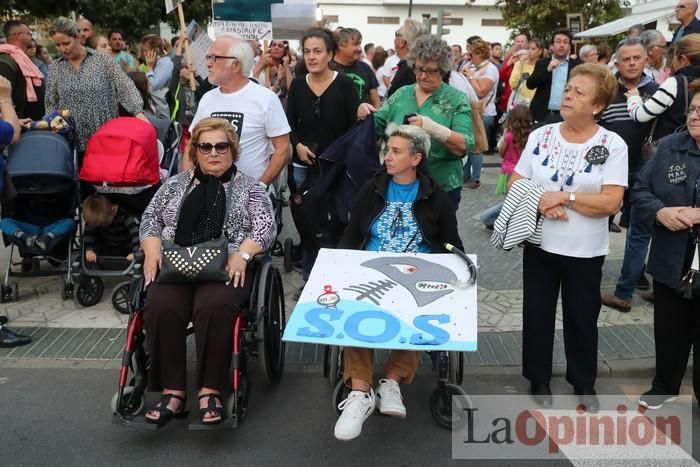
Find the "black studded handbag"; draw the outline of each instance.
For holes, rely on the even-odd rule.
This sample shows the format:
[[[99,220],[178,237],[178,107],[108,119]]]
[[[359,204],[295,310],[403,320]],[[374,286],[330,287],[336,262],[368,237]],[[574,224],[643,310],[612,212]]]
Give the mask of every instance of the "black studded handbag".
[[[162,252],[162,266],[157,281],[161,283],[179,283],[188,282],[192,283],[209,282],[226,282],[230,279],[226,267],[228,256],[228,241],[225,235],[220,238],[185,247],[179,246],[171,242],[164,242]]]
[[[226,269],[228,258],[228,240],[225,230],[231,200],[230,195],[226,197],[226,207],[221,235],[219,238],[183,247],[170,241],[163,241],[161,266],[157,281],[161,283],[192,283],[215,282],[229,282],[230,276]],[[189,186],[183,197],[183,202],[189,190]],[[180,218],[180,208],[176,217]],[[233,192],[232,186],[229,193]]]

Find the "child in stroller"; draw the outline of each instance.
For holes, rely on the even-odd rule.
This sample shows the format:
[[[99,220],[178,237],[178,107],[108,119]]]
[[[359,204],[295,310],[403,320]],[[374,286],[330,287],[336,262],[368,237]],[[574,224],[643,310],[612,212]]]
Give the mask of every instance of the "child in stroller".
[[[58,205],[59,200],[54,196],[39,195],[28,200],[23,211],[27,213],[26,220],[20,220],[10,217],[0,220],[0,230],[7,236],[8,240],[16,245],[23,252],[39,254],[45,254],[52,251],[60,239],[72,233],[75,228],[75,220],[71,217],[65,217],[52,221],[54,214],[63,207]]]
[[[133,261],[135,252],[140,248],[139,241],[139,220],[130,211],[111,201],[105,195],[95,194],[87,197],[83,203],[83,217],[85,221],[85,226],[83,242],[86,262],[91,263],[97,263],[98,256],[114,256],[125,257],[127,261]]]

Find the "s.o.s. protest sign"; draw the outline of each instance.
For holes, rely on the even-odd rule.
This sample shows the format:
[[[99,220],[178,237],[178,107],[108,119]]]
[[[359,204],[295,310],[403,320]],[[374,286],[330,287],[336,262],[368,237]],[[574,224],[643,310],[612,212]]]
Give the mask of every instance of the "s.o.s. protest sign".
[[[283,340],[332,345],[389,349],[475,351],[477,347],[477,309],[476,258],[469,255],[470,263],[456,254],[416,254],[322,249],[284,332]]]

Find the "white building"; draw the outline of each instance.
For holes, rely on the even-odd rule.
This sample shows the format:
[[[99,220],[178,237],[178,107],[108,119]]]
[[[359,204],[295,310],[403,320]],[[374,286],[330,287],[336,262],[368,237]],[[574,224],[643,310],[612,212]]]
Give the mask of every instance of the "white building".
[[[669,42],[672,38],[673,32],[679,25],[679,23],[675,16],[674,8],[678,2],[677,0],[638,0],[631,3],[631,7],[628,11],[629,15],[616,20],[581,32],[575,35],[576,38],[583,39],[597,37],[604,37],[626,32],[631,26],[639,24],[645,25],[647,29],[655,29],[660,31]]]
[[[437,31],[435,26],[439,9],[450,10],[450,24],[443,26],[451,31],[442,37],[450,44],[459,44],[464,48],[467,37],[477,35],[490,42],[500,42],[504,44],[509,41],[509,31],[505,28],[500,9],[495,6],[497,0],[476,0],[472,3],[468,0],[413,0],[411,18],[422,21],[424,14],[429,14],[433,25],[433,34]],[[317,2],[322,14],[330,23],[331,30],[339,26],[356,28],[363,33],[363,43],[371,42],[386,47],[393,47],[394,33],[408,16],[409,0],[325,0]]]

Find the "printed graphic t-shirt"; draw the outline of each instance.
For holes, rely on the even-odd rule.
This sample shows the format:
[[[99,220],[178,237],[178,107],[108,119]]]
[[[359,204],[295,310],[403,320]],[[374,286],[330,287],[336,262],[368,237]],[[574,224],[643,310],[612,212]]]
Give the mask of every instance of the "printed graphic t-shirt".
[[[354,83],[358,91],[358,95],[361,103],[369,103],[368,95],[370,90],[378,88],[378,82],[374,72],[367,64],[361,61],[356,62],[351,65],[347,66],[334,61],[334,65],[336,70],[348,76]]]
[[[386,207],[380,215],[372,224],[370,228],[370,237],[364,250],[371,251],[410,252],[431,253],[430,248],[423,238],[420,229],[413,216],[413,203],[417,197],[420,181],[416,180],[409,184],[398,184],[391,179],[388,184],[386,196]]]
[[[268,167],[270,158],[274,151],[270,138],[285,135],[291,131],[285,114],[279,99],[273,92],[257,84],[250,82],[240,90],[232,93],[223,93],[218,87],[206,93],[202,98],[191,125],[192,130],[201,119],[209,117],[223,118],[229,121],[238,133],[240,145],[240,154],[236,166],[241,172],[258,180]]]

